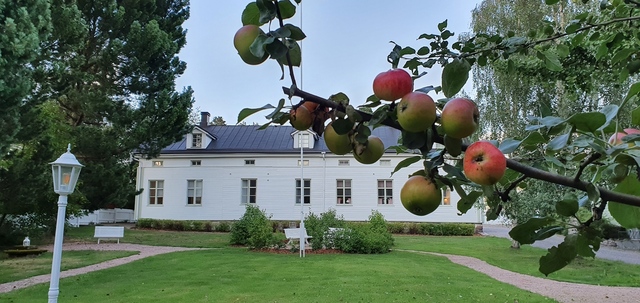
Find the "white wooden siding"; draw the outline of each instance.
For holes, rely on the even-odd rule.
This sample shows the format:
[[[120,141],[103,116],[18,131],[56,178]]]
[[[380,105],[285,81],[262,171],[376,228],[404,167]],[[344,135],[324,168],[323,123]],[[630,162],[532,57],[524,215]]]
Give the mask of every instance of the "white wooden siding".
[[[148,188],[149,180],[164,180],[164,205],[149,205],[149,194],[146,190],[136,197],[136,219],[144,218],[184,220],[235,220],[241,217],[245,210],[245,205],[241,203],[241,179],[257,179],[257,205],[271,215],[273,220],[299,220],[301,216],[301,206],[295,203],[295,180],[304,175],[304,179],[311,179],[311,204],[304,204],[304,214],[311,212],[319,214],[332,208],[346,220],[365,221],[374,209],[380,211],[388,221],[429,222],[462,222],[481,223],[483,217],[481,211],[474,208],[461,216],[457,215],[456,203],[459,199],[454,191],[451,197],[451,205],[442,205],[433,213],[426,216],[416,216],[405,210],[400,201],[400,190],[410,174],[423,168],[421,161],[396,173],[391,177],[391,173],[399,161],[407,157],[402,155],[388,154],[383,158],[391,160],[390,166],[381,166],[379,161],[371,165],[359,164],[351,155],[341,156],[326,154],[325,158],[320,154],[305,154],[304,159],[309,161],[309,166],[304,166],[303,172],[298,164],[299,154],[294,153],[286,155],[241,154],[183,156],[165,155],[156,159],[140,159],[138,173],[138,188]],[[377,205],[377,183],[378,179],[393,179],[393,205]],[[201,205],[187,205],[187,182],[191,179],[203,179],[203,196]],[[352,205],[337,205],[336,179],[351,179],[351,189]],[[151,166],[154,160],[163,160],[163,167]],[[349,166],[338,166],[339,160],[349,160]],[[201,160],[201,166],[191,166],[191,160]],[[245,159],[255,160],[255,165],[245,165]]]

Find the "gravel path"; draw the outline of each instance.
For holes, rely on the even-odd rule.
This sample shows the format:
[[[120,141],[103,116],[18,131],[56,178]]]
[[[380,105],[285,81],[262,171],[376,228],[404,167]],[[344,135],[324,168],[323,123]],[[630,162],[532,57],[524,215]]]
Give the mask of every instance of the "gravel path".
[[[400,250],[414,253],[435,255],[447,257],[451,261],[485,274],[497,280],[556,300],[560,302],[581,302],[585,303],[596,302],[636,303],[640,301],[640,288],[626,287],[611,287],[561,282],[525,275],[508,271],[489,264],[484,261],[471,257],[407,250]],[[139,251],[139,254],[61,272],[60,278],[69,277],[107,268],[114,267],[147,257],[166,253],[200,249],[194,248],[153,246],[131,244],[89,244],[77,243],[77,244],[64,244],[64,250],[116,250]],[[3,293],[41,283],[48,283],[51,275],[47,274],[9,283],[0,284],[0,293]],[[44,248],[52,251],[52,247],[44,247]]]
[[[60,278],[64,278],[78,275],[98,270],[114,267],[151,256],[179,251],[196,250],[200,248],[169,247],[159,246],[152,246],[133,244],[124,244],[108,243],[98,244],[77,243],[73,244],[63,244],[63,251],[78,250],[91,250],[114,251],[136,251],[140,252],[139,254],[107,261],[100,263],[87,266],[64,271],[60,272]],[[0,284],[0,293],[5,293],[10,291],[27,287],[37,284],[50,282],[50,274],[46,274],[17,281]],[[53,246],[44,246],[41,248],[53,251]]]
[[[576,302],[591,303],[607,302],[624,303],[636,303],[640,301],[640,288],[626,287],[617,287],[590,285],[555,281],[526,275],[505,270],[489,264],[484,261],[471,257],[427,252],[407,250],[400,250],[414,253],[435,255],[447,257],[452,262],[456,263],[485,274],[496,280],[551,298],[563,303],[568,302],[574,303]]]

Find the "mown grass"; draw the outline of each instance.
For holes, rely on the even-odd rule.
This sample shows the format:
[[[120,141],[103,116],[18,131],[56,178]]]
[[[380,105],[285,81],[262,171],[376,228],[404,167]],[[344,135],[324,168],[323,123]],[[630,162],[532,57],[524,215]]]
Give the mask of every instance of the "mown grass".
[[[395,236],[395,249],[417,250],[475,257],[495,266],[508,270],[537,277],[545,277],[538,270],[539,258],[546,254],[546,250],[525,245],[520,249],[509,248],[511,243],[508,239],[493,237],[448,237],[426,236]],[[614,286],[627,286],[636,287],[640,286],[640,265],[627,264],[622,262],[599,259],[587,259],[579,258],[566,267],[554,273],[550,274],[547,278],[555,280],[588,284]]]
[[[9,258],[0,260],[0,283],[16,281],[38,275],[51,273],[52,255],[51,251],[34,257]],[[86,266],[103,262],[108,260],[130,256],[139,253],[132,251],[64,251],[61,263],[61,269],[62,271]]]
[[[402,252],[393,252],[382,255],[308,255],[303,260],[295,254],[284,255],[254,252],[236,248],[182,252],[151,257],[122,266],[89,273],[72,279],[61,279],[59,302],[172,302],[437,302],[556,302],[551,299],[497,281],[465,267],[451,263],[446,258]],[[17,303],[42,301],[46,297],[48,285],[42,284],[35,286],[0,295],[0,302]]]
[[[125,229],[124,238],[120,239],[120,243],[131,243],[158,246],[192,247],[205,248],[219,248],[229,246],[229,234],[227,233],[167,231],[135,229]],[[95,228],[94,226],[83,226],[76,228],[65,228],[65,242],[98,242],[93,236]]]

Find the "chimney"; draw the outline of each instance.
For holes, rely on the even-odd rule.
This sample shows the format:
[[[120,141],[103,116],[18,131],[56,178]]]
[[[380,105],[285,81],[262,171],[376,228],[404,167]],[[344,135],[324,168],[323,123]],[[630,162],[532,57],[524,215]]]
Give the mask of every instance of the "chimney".
[[[201,120],[199,126],[205,128],[203,127],[207,127],[209,124],[209,119],[210,115],[209,112],[201,112]]]

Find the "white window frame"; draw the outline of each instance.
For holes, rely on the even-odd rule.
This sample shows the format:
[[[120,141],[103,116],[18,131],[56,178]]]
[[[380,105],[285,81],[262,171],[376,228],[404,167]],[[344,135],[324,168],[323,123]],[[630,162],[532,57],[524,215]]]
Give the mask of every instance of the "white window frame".
[[[164,180],[149,180],[149,205],[163,205],[164,189]]]
[[[187,180],[187,205],[202,205],[203,187],[203,180],[201,179],[190,179],[192,180]]]
[[[158,160],[154,160],[152,163],[152,166],[157,167],[162,167],[163,165],[163,161]]]
[[[203,134],[201,133],[193,133],[192,136],[192,142],[191,147],[194,148],[202,148],[203,142]]]
[[[338,166],[350,166],[349,160],[348,159],[346,160],[338,160]]]
[[[201,166],[202,162],[201,164],[201,160],[191,160],[191,166]]]
[[[393,180],[391,179],[378,179],[377,182],[378,204],[379,205],[392,205],[393,203]]]
[[[311,199],[311,179],[306,179],[305,177],[304,181],[304,185],[302,189],[303,191],[302,199],[304,199],[304,204],[306,205],[310,205]],[[300,204],[301,196],[301,183],[299,178],[297,178],[296,180],[295,178],[296,191],[295,200],[295,204],[298,205]]]
[[[350,179],[337,179],[336,182],[336,193],[337,197],[336,202],[337,205],[351,205],[352,203],[352,180]]]
[[[382,159],[384,160],[380,160],[380,166],[391,166],[391,160],[387,159]]]
[[[255,159],[245,159],[244,162],[245,160],[245,165],[255,165]]]
[[[242,179],[241,182],[241,203],[244,204],[256,204],[257,202],[257,179],[253,178],[254,179],[248,178],[246,179]],[[253,189],[253,194],[252,192]]]
[[[310,164],[309,160],[302,160],[304,162],[302,162],[304,166],[309,166],[309,162]],[[297,161],[297,166],[300,166],[301,164],[301,160],[298,160]]]

